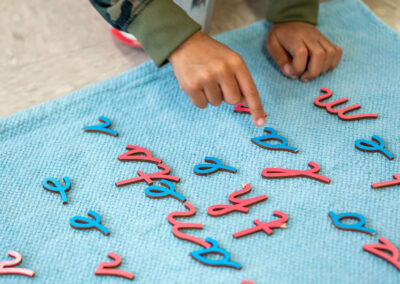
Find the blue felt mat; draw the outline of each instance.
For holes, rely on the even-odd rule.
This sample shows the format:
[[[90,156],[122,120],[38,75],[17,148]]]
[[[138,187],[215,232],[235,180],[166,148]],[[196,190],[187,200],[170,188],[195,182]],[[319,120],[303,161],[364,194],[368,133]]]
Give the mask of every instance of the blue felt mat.
[[[335,70],[309,83],[287,79],[281,74],[265,51],[264,38],[270,25],[263,22],[219,36],[220,40],[243,55],[256,81],[268,114],[267,125],[274,128],[301,151],[297,154],[262,149],[251,143],[250,138],[262,135],[263,130],[252,125],[248,115],[233,113],[231,106],[212,107],[202,110],[195,108],[178,86],[169,66],[158,70],[149,63],[65,97],[0,120],[0,260],[8,259],[7,250],[14,250],[23,254],[22,266],[36,271],[34,279],[21,276],[0,276],[0,281],[51,283],[128,282],[120,278],[95,276],[94,271],[100,262],[108,260],[107,253],[112,250],[122,256],[122,269],[134,272],[136,283],[239,283],[244,278],[258,283],[287,282],[322,283],[353,282],[400,283],[400,272],[381,259],[363,251],[362,244],[378,243],[378,237],[383,236],[400,248],[400,187],[372,190],[369,184],[392,179],[393,174],[400,171],[400,115],[400,37],[380,21],[359,1],[339,0],[321,5],[319,28],[334,42],[343,47],[344,53],[340,66]],[[188,254],[201,247],[174,237],[167,219],[168,212],[185,210],[182,204],[172,198],[157,200],[147,198],[144,193],[147,185],[143,183],[117,188],[113,182],[137,176],[137,170],[156,171],[155,164],[123,162],[116,160],[128,144],[139,145],[148,149],[172,168],[172,173],[182,178],[176,187],[197,209],[196,216],[186,221],[204,223],[204,230],[188,232],[202,238],[211,237],[232,254],[232,260],[242,264],[242,270],[208,267],[193,260]],[[364,112],[378,112],[379,119],[345,122],[313,105],[314,98],[320,95],[320,87],[332,88],[335,99],[348,96],[350,104],[360,103]],[[250,196],[268,194],[268,201],[250,207],[249,214],[234,213],[221,218],[207,216],[207,208],[214,204],[228,203],[228,194],[241,188],[241,183],[249,183],[254,187]],[[265,180],[261,176],[261,170],[267,167],[306,169],[309,160],[320,164],[322,174],[333,179],[329,185],[306,179]],[[288,229],[275,231],[271,236],[259,233],[237,240],[232,237],[232,233],[251,227],[254,219],[273,220],[272,210],[281,210],[289,215]],[[375,236],[337,230],[328,217],[329,210],[337,212],[357,212],[366,216],[366,225],[379,233]],[[104,225],[112,231],[107,238],[95,230],[81,231],[70,228],[69,219],[74,216],[86,216],[89,209],[102,215]],[[214,156],[239,169],[236,175],[223,172],[204,177],[193,174],[193,165],[203,162],[204,156]],[[392,162],[377,153],[365,153],[354,149],[354,140],[361,138],[369,138],[374,134],[381,136],[396,157]],[[70,176],[72,188],[67,194],[70,204],[62,205],[60,195],[46,192],[40,182],[47,177]],[[121,134],[116,138],[101,134],[83,132],[83,126],[96,124],[100,114],[112,119],[112,127]]]

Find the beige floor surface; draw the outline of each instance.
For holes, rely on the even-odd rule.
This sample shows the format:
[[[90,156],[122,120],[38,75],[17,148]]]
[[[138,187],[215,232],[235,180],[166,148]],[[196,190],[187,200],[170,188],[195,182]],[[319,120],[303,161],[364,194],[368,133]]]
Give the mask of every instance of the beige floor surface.
[[[62,96],[93,83],[103,80],[127,70],[150,59],[143,51],[130,48],[112,39],[108,31],[107,25],[92,7],[88,0],[73,1],[69,0],[48,1],[44,0],[1,0],[0,5],[0,84],[0,118],[24,109]],[[210,32],[212,35],[250,24],[265,17],[265,0],[216,0],[216,4]],[[364,0],[379,17],[400,33],[400,0]]]

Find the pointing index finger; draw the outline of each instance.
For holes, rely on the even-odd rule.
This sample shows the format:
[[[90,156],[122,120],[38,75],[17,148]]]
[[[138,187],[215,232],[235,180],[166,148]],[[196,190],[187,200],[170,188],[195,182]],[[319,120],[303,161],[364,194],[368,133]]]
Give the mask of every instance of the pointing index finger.
[[[235,75],[240,87],[243,96],[246,101],[251,113],[252,118],[255,125],[260,127],[265,124],[265,113],[263,107],[257,88],[247,67],[244,62],[243,65],[237,71]]]

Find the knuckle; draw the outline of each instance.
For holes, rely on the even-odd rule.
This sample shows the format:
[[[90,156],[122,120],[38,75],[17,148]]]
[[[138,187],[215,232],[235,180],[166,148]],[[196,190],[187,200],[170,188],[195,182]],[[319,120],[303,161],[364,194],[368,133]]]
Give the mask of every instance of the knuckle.
[[[235,105],[239,103],[240,103],[241,99],[240,97],[235,96],[231,97],[233,96],[229,96],[225,98],[226,103],[230,105]]]
[[[228,68],[227,69],[227,64],[223,61],[219,61],[214,64],[214,69],[217,75],[218,74],[222,74],[226,72]]]
[[[230,58],[230,62],[233,66],[237,67],[243,64],[244,62],[241,56],[237,53],[233,53],[233,54]]]
[[[325,50],[324,50],[321,48],[317,48],[314,52],[315,56],[320,58],[325,56]]]
[[[204,71],[199,71],[198,76],[200,81],[204,83],[210,82],[211,81],[213,77],[211,72],[207,70],[202,70]]]
[[[307,56],[308,52],[306,48],[305,47],[302,47],[298,48],[295,52],[295,56],[297,56],[302,57]]]
[[[329,47],[331,48],[327,48],[327,55],[330,57],[334,57],[336,54],[337,53],[334,47]]]
[[[182,89],[187,92],[195,92],[199,90],[200,89],[200,85],[197,81],[193,80],[191,81],[183,82],[182,85],[181,89]]]

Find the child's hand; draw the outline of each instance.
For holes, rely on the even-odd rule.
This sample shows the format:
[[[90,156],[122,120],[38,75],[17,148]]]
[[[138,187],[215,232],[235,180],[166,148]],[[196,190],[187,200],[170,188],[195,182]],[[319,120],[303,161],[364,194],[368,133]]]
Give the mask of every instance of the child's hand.
[[[310,24],[302,22],[289,22],[285,23],[274,24],[267,37],[266,42],[266,46],[268,51],[284,74],[294,79],[300,76],[302,81],[306,82],[313,79],[337,66],[340,60],[342,52],[341,48],[332,43],[314,26]]]
[[[220,105],[222,101],[232,105],[241,102],[250,108],[254,124],[258,126],[263,126],[265,122],[264,110],[257,89],[249,71],[244,61],[240,55],[230,49],[225,45],[200,32],[196,32],[169,56],[169,60],[171,64],[181,89],[187,93],[193,104],[200,108],[204,108],[209,104],[216,106]]]

